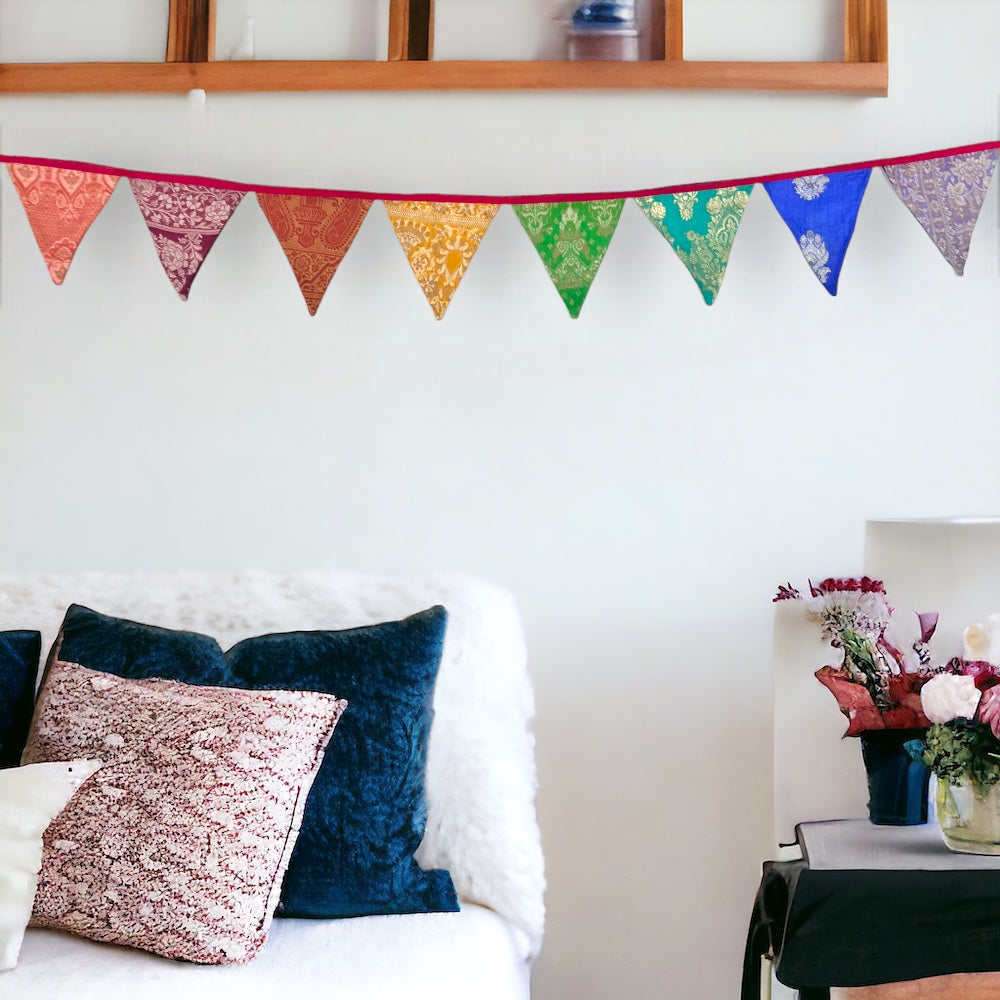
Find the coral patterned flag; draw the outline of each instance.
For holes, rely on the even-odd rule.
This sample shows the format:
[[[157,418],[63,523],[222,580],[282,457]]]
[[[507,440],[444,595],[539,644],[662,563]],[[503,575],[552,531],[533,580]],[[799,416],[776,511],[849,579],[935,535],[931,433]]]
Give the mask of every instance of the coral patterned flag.
[[[997,148],[895,165],[884,166],[882,170],[893,189],[931,238],[957,275],[963,275],[973,232],[992,177],[997,158]]]
[[[525,231],[531,239],[572,318],[577,318],[617,226],[625,199],[608,199],[591,201],[519,204],[513,207]]]
[[[836,295],[840,272],[855,228],[859,208],[869,180],[871,168],[861,170],[799,176],[789,180],[770,181],[763,183],[773,203],[795,238],[805,259],[822,285],[832,295]]]
[[[108,174],[87,172],[76,169],[34,165],[14,162],[8,164],[8,172],[24,207],[28,220],[53,282],[61,285],[75,254],[85,234],[112,194],[119,178]]]
[[[257,199],[290,264],[311,316],[315,314],[328,286],[362,224],[372,203],[372,199],[329,197],[293,194],[257,193]]]
[[[486,231],[497,213],[499,205],[489,203],[453,202],[385,201],[388,216],[412,269],[432,308],[437,319],[441,319]]]
[[[241,191],[175,182],[144,179],[130,179],[131,188],[148,227],[163,268],[182,300],[186,300],[193,281],[212,246],[245,194]]]
[[[663,195],[636,198],[636,202],[650,220],[665,236],[700,288],[705,302],[710,306],[715,301],[725,274],[732,246],[753,186],[753,185],[689,191]]]

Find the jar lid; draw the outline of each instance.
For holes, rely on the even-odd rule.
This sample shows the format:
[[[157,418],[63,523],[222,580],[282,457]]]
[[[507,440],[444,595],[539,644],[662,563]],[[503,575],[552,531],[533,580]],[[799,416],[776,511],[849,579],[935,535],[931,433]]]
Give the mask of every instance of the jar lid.
[[[579,4],[572,15],[572,22],[575,27],[585,26],[600,25],[630,27],[635,27],[635,7],[634,0],[591,0]]]

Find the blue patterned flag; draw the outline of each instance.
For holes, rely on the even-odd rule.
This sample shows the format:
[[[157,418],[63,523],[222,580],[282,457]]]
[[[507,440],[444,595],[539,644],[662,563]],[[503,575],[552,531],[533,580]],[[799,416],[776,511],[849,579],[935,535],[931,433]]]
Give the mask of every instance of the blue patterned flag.
[[[855,226],[860,205],[870,177],[871,168],[861,170],[799,176],[788,180],[765,182],[764,186],[777,210],[790,229],[812,271],[831,295],[836,295],[839,276]]]

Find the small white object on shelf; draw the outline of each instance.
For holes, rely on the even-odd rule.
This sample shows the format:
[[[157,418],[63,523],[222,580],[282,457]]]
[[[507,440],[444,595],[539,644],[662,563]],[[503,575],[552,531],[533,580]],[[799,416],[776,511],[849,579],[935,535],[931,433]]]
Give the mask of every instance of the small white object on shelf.
[[[240,42],[233,50],[231,56],[231,60],[253,60],[255,57],[255,24],[254,17],[250,16],[245,18],[243,28],[243,33]]]

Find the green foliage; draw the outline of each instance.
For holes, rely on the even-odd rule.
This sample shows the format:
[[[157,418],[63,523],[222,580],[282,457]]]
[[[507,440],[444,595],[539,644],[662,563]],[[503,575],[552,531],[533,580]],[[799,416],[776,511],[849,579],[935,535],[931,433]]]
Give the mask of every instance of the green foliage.
[[[1000,780],[1000,744],[987,726],[960,718],[948,723],[931,725],[925,734],[923,760],[925,764],[938,778],[956,784],[966,779],[983,789]]]
[[[852,630],[844,630],[838,638],[844,650],[844,664],[853,678],[863,684],[869,691],[877,708],[884,710],[892,706],[886,688],[887,679],[883,668],[878,661],[874,648],[869,641]]]

